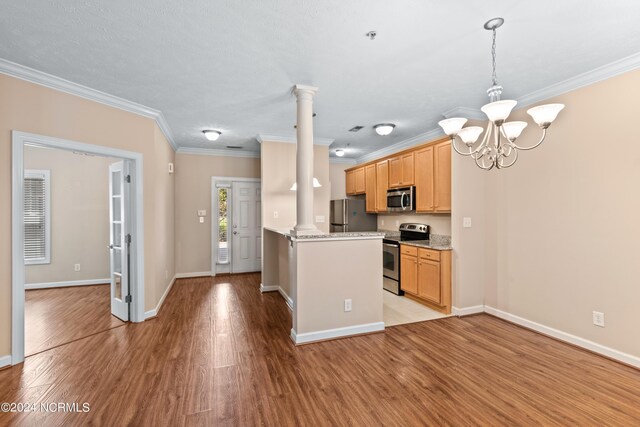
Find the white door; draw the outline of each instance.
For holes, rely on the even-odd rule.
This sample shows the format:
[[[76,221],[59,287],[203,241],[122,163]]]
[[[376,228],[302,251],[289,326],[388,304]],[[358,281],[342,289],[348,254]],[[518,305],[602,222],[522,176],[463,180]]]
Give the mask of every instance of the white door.
[[[130,295],[129,291],[128,258],[130,240],[128,224],[129,183],[127,183],[128,169],[126,162],[121,161],[110,165],[109,169],[110,217],[110,268],[111,290],[111,311],[113,315],[124,321],[129,321],[129,307]]]
[[[232,182],[232,189],[232,270],[233,273],[256,271],[261,270],[261,251],[262,247],[261,238],[261,186],[259,182]]]

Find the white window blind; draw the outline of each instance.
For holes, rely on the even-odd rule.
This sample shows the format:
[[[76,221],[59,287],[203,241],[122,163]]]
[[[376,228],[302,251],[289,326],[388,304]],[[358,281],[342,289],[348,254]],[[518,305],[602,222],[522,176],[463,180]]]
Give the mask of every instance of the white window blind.
[[[50,175],[48,170],[25,170],[24,177],[24,256],[26,264],[45,264],[50,262]]]

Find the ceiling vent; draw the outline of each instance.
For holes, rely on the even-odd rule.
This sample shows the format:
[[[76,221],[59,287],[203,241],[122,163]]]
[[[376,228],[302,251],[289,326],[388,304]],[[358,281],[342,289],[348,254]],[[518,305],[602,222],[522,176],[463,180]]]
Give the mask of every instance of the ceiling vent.
[[[357,132],[361,130],[362,128],[363,130],[363,126],[354,126],[353,128],[349,129],[349,132]]]
[[[226,148],[231,149],[243,149],[243,147],[239,146],[237,146],[227,145]]]

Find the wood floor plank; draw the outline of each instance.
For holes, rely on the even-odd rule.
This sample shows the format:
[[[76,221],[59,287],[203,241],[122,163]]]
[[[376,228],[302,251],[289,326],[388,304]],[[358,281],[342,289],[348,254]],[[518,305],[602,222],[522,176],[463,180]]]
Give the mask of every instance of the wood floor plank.
[[[252,274],[177,280],[157,317],[141,324],[128,324],[28,357],[24,364],[0,371],[0,401],[41,402],[89,402],[92,408],[88,414],[59,413],[0,414],[0,425],[88,425],[185,426],[300,426],[543,425],[640,425],[640,371],[545,337],[488,315],[442,319],[388,328],[386,332],[295,347],[289,338],[291,315],[279,293],[259,293],[260,275]]]

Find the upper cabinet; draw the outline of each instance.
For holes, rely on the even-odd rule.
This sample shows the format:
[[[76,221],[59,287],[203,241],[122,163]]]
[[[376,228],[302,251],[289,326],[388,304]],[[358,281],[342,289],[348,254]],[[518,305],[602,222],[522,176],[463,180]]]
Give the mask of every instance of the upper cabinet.
[[[434,198],[434,212],[451,212],[451,145],[450,141],[445,141],[434,145],[434,152],[435,185]]]
[[[388,179],[388,162],[386,159],[375,164],[376,170],[376,212],[387,212],[387,201]]]
[[[346,195],[352,195],[363,194],[366,192],[365,179],[365,170],[364,166],[356,169],[352,170],[346,172]]]
[[[415,162],[416,166],[415,171],[416,199],[416,210],[419,212],[433,212],[434,208],[434,183],[435,179],[434,166],[434,150],[433,146],[429,146],[415,152]]]
[[[372,164],[365,167],[365,172],[366,206],[366,212],[373,213],[377,212],[377,206],[376,202],[377,198],[377,181],[376,164]]]
[[[409,152],[389,159],[389,182],[388,184],[390,188],[414,185],[414,152]]]

